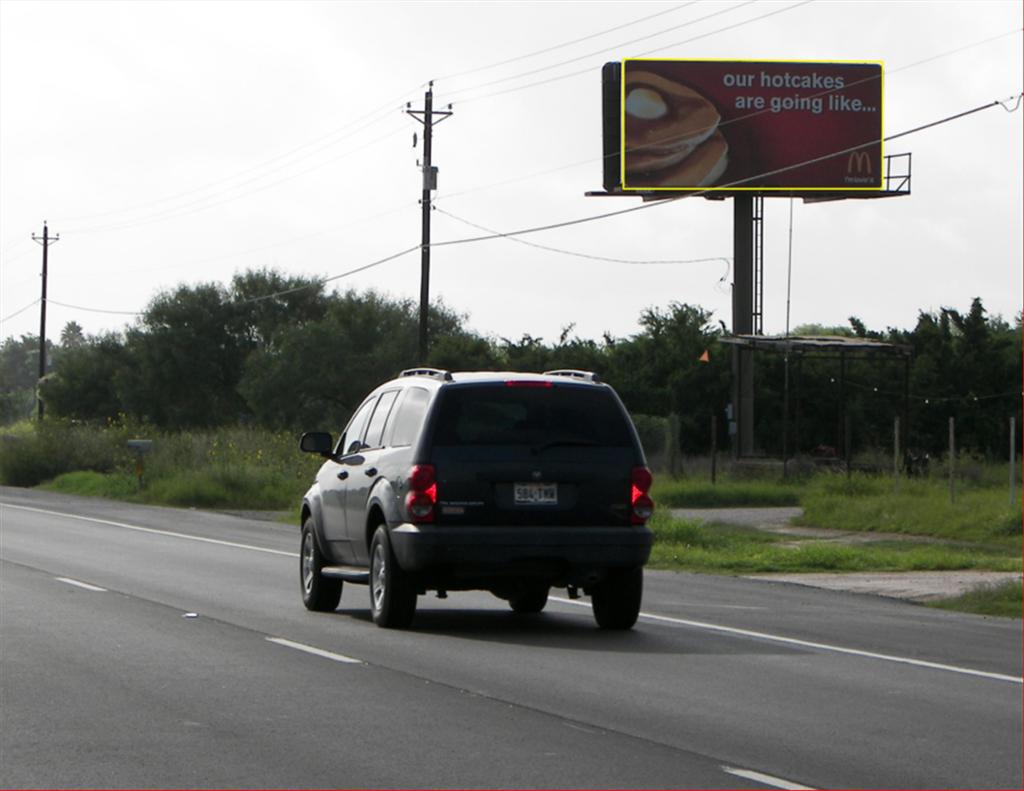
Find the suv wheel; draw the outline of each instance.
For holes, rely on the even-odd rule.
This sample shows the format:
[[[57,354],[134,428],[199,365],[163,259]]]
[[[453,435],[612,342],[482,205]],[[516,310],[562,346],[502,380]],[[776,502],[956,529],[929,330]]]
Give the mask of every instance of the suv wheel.
[[[303,525],[301,536],[300,569],[300,579],[303,603],[309,611],[330,612],[336,610],[342,594],[342,581],[323,577],[320,572],[324,564],[314,533],[312,516]]]
[[[604,581],[595,586],[592,593],[592,605],[595,618],[599,628],[613,630],[628,630],[635,624],[640,610],[643,586],[643,576],[642,567],[629,569],[615,569],[610,571]]]
[[[540,587],[528,589],[511,597],[509,601],[511,608],[515,613],[524,614],[533,614],[541,612],[546,605],[549,593],[549,587],[544,586]]]
[[[371,613],[374,622],[379,626],[387,628],[404,628],[410,624],[415,613],[417,593],[410,577],[397,563],[385,527],[381,526],[375,530],[370,547],[370,586]]]

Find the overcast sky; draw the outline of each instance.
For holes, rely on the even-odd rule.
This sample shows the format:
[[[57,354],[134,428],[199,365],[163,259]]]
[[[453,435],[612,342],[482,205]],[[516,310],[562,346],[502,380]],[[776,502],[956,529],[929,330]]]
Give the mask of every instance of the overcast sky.
[[[1021,2],[770,2],[324,2],[61,2],[0,0],[0,337],[39,332],[39,305],[10,316],[40,297],[41,248],[30,239],[47,222],[61,240],[50,249],[48,336],[74,319],[90,333],[123,328],[133,316],[95,311],[141,311],[158,292],[181,283],[228,282],[235,272],[268,266],[289,274],[331,277],[415,246],[420,241],[418,123],[400,110],[407,100],[421,108],[426,81],[435,80],[435,106],[453,105],[454,115],[434,129],[434,163],[440,170],[432,224],[435,243],[481,234],[461,220],[505,232],[633,207],[639,199],[584,197],[601,186],[601,65],[625,57],[885,61],[885,132],[887,136],[1021,93]],[[913,152],[912,196],[793,206],[791,324],[844,324],[854,314],[876,329],[914,326],[919,309],[964,308],[978,295],[990,313],[1014,320],[1022,300],[1022,116],[997,107],[892,142],[885,153]],[[732,203],[693,198],[523,238],[565,251],[637,261],[687,261],[655,265],[602,262],[501,239],[433,249],[431,293],[468,317],[469,328],[498,337],[540,336],[551,343],[570,322],[583,339],[634,334],[641,310],[678,301],[702,306],[731,323]],[[766,199],[764,330],[785,331],[790,200]],[[332,284],[418,299],[418,251]]]

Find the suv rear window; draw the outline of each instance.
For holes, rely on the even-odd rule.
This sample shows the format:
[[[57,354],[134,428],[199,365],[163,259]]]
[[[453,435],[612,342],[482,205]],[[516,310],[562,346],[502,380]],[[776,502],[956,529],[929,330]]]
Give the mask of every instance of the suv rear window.
[[[632,436],[622,411],[611,392],[603,388],[556,385],[551,387],[509,387],[501,385],[448,387],[444,391],[433,443],[438,446],[483,445],[592,445],[608,447],[628,447],[632,445]]]

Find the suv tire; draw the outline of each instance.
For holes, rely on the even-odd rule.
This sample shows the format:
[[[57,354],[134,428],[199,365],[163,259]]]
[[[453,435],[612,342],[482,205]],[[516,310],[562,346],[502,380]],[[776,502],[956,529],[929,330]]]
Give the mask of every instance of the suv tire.
[[[604,580],[594,587],[591,598],[594,616],[599,628],[610,630],[628,630],[635,624],[640,610],[643,587],[643,572],[642,567],[627,569],[612,569]]]
[[[514,612],[520,614],[535,614],[541,612],[546,605],[549,593],[549,587],[543,585],[542,587],[532,588],[518,594],[509,599],[509,604]]]
[[[308,517],[302,526],[300,560],[300,580],[303,604],[308,610],[320,612],[332,612],[337,608],[342,594],[343,581],[322,577],[321,570],[325,563],[315,537],[312,517]]]
[[[411,622],[416,609],[417,591],[409,575],[400,567],[391,548],[387,530],[383,525],[375,530],[370,547],[370,579],[369,586],[372,618],[377,625],[386,628],[406,628]]]

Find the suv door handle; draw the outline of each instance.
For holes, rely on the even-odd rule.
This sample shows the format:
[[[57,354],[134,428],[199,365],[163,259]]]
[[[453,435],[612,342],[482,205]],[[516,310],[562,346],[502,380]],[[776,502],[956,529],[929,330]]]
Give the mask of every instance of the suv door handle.
[[[365,474],[369,477],[373,477],[377,475],[377,469],[372,467],[365,470]]]
[[[339,480],[343,480],[347,479],[349,475],[348,471],[344,470],[341,471],[337,473],[337,477]]]

